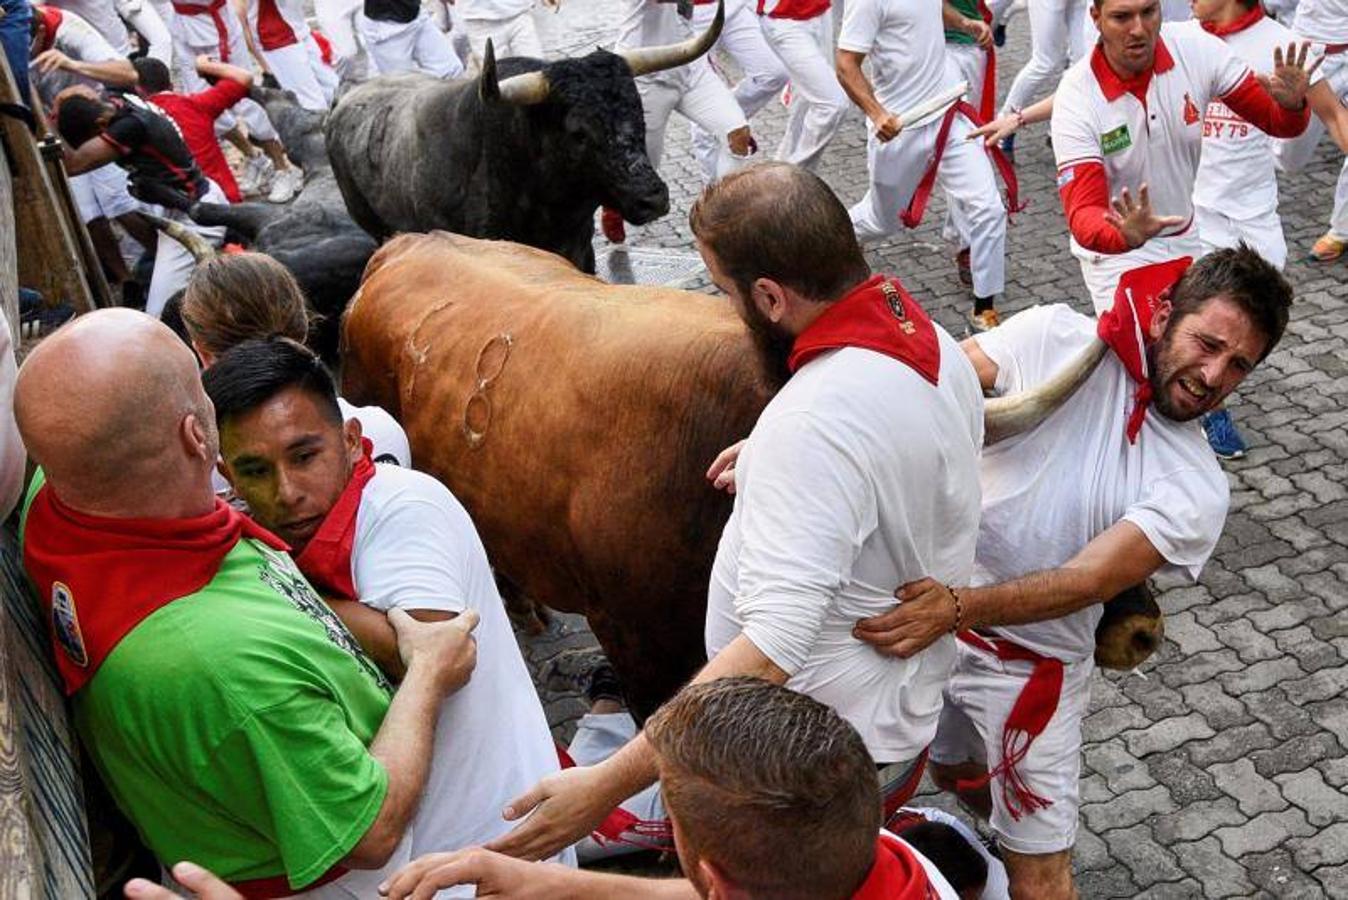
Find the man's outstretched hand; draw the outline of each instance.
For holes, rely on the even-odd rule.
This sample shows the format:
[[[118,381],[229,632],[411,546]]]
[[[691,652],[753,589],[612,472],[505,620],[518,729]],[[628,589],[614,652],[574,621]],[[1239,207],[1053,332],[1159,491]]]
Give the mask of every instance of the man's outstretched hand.
[[[872,645],[880,653],[907,659],[929,646],[952,629],[957,620],[955,598],[947,586],[930,578],[924,578],[901,586],[895,594],[900,603],[890,611],[877,616],[861,620],[854,627],[853,636],[859,640]]]
[[[1258,75],[1258,79],[1272,98],[1285,109],[1298,110],[1304,106],[1312,75],[1324,60],[1323,54],[1307,69],[1306,64],[1311,46],[1310,42],[1303,42],[1298,49],[1297,43],[1290,43],[1284,52],[1282,47],[1275,47],[1273,69],[1269,75]]]
[[[590,834],[623,798],[611,798],[600,770],[593,766],[568,768],[545,778],[523,795],[511,801],[502,813],[507,821],[525,820],[503,836],[486,845],[488,849],[521,859],[533,861],[546,859]]]
[[[1159,216],[1154,214],[1150,201],[1148,184],[1143,183],[1139,189],[1136,202],[1126,187],[1111,202],[1111,210],[1105,214],[1105,220],[1120,231],[1130,248],[1137,248],[1165,229],[1182,224],[1186,220],[1179,216]]]

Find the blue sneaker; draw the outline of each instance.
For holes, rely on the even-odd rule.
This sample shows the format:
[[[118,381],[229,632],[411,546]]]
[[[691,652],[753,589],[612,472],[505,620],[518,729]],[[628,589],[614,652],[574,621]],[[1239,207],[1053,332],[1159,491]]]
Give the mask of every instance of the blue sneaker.
[[[1201,423],[1208,441],[1215,454],[1223,460],[1236,460],[1246,457],[1247,446],[1235,426],[1228,411],[1224,408],[1212,412],[1202,417]]]

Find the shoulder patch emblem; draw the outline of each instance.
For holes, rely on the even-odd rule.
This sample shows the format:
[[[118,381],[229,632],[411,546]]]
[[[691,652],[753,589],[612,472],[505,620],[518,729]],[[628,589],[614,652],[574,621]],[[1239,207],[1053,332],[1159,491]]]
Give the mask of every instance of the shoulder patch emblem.
[[[88,666],[88,655],[84,643],[72,592],[65,583],[55,582],[52,587],[51,598],[51,616],[53,629],[57,642],[75,665],[82,667]]]
[[[1131,136],[1126,123],[1101,135],[1102,152],[1107,155],[1122,151],[1131,147]]]

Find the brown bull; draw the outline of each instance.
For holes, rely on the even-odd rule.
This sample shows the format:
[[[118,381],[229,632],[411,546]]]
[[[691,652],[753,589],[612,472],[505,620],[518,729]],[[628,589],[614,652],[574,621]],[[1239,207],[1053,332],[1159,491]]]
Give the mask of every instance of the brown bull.
[[[526,595],[556,610],[583,612],[626,686],[633,709],[645,715],[675,691],[704,660],[703,622],[711,562],[732,502],[703,479],[708,462],[725,446],[747,435],[771,394],[749,337],[727,301],[679,290],[605,285],[552,254],[519,245],[476,240],[439,232],[398,237],[377,251],[344,322],[343,390],[352,403],[378,403],[394,413],[408,431],[416,467],[441,479],[468,508],[496,569]]]
[[[644,717],[682,685],[705,659],[703,637],[707,585],[717,542],[732,503],[705,482],[704,469],[720,450],[747,435],[774,390],[743,325],[726,301],[678,290],[606,285],[551,254],[525,246],[437,233],[396,237],[375,254],[344,321],[343,392],[355,404],[377,403],[395,414],[407,430],[416,466],[445,482],[470,512],[493,563],[511,587],[552,608],[584,614],[625,684],[634,712]],[[986,402],[986,425],[989,443],[1033,427],[1074,392],[1105,354],[1099,343],[1034,391]],[[1159,643],[1159,609],[1132,597],[1102,625],[1103,665],[1132,668]]]

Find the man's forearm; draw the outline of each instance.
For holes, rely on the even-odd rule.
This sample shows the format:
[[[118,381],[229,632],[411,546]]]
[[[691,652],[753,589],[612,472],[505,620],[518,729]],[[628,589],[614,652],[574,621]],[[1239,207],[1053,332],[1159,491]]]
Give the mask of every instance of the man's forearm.
[[[98,81],[112,87],[133,87],[137,82],[137,76],[134,68],[130,62],[125,60],[111,60],[99,62],[90,62],[74,60],[71,67],[79,74]]]
[[[968,588],[958,591],[963,611],[962,624],[969,629],[984,626],[1013,625],[1044,621],[1064,616],[1098,602],[1101,598],[1093,594],[1090,580],[1077,570],[1061,568],[1032,573],[1010,581],[979,588]]]
[[[1340,101],[1327,82],[1322,80],[1311,87],[1307,95],[1307,99],[1313,112],[1323,121],[1332,138],[1342,152],[1348,153],[1348,110]]]
[[[374,822],[342,862],[351,868],[378,868],[384,865],[395,849],[416,810],[428,776],[436,727],[442,696],[426,668],[414,664],[394,696],[380,728],[370,748],[370,753],[387,771],[388,787],[384,800]]]
[[[851,60],[843,55],[848,51],[839,51],[836,58],[836,71],[839,82],[847,95],[872,122],[888,113],[875,97],[873,88],[860,66],[860,62]]]
[[[552,894],[558,900],[628,900],[635,897],[647,898],[651,900],[697,900],[699,894],[686,878],[646,878],[575,869],[566,869],[567,875],[558,879],[561,892]]]

